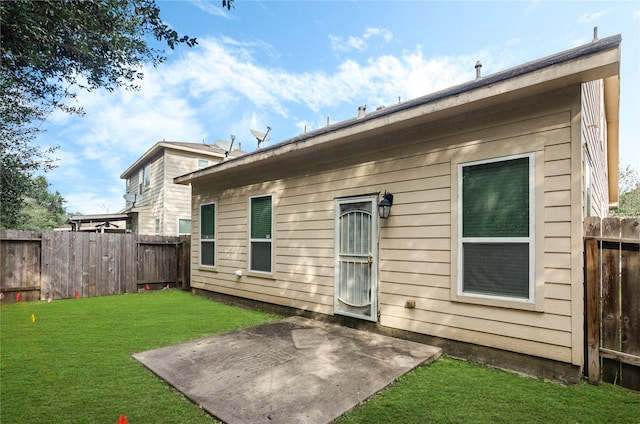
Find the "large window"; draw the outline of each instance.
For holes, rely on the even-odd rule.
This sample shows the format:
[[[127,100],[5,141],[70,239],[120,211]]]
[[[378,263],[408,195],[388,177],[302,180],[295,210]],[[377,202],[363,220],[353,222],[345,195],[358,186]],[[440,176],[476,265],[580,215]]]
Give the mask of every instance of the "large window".
[[[272,273],[272,254],[273,250],[272,241],[272,195],[253,197],[250,200],[250,248],[249,269],[253,271]]]
[[[459,262],[459,293],[467,295],[507,298],[515,300],[533,301],[534,236],[533,231],[534,206],[533,155],[525,155],[459,165],[459,205],[460,215]]]
[[[200,206],[200,264],[204,266],[209,266],[213,267],[216,263],[215,259],[216,227],[216,218],[215,203],[208,204],[204,204]]]

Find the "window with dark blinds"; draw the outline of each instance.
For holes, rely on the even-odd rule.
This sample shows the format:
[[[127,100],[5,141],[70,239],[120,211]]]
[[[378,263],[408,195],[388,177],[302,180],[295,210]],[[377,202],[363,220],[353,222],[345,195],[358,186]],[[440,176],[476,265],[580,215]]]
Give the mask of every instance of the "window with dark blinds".
[[[200,206],[200,264],[206,266],[215,266],[215,244],[216,234],[215,230],[216,226],[215,219],[215,203],[205,204]]]
[[[532,276],[533,238],[531,233],[533,196],[531,188],[532,157],[526,156],[509,159],[465,165],[460,167],[462,229],[460,250],[462,293],[506,297],[530,300],[532,293]]]
[[[272,272],[272,252],[273,248],[272,243],[272,196],[268,196],[252,197],[250,203],[250,270],[269,273]]]

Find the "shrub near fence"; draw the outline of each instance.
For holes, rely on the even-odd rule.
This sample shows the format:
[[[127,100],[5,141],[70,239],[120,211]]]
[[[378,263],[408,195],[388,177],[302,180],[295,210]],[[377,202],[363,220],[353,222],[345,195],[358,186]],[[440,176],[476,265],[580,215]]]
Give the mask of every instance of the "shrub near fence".
[[[28,231],[0,230],[0,289],[4,296],[3,302],[69,298],[75,296],[88,297],[137,292],[140,287],[156,288],[168,285],[189,288],[189,263],[190,237],[138,236],[134,234],[94,233],[59,231]]]

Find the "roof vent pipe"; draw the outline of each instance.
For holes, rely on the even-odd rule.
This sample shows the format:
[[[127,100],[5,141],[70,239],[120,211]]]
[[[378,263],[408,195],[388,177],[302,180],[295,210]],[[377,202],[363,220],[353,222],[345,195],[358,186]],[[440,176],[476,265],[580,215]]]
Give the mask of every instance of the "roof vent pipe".
[[[366,105],[362,106],[359,106],[358,109],[358,113],[357,118],[361,118],[365,116],[366,114]]]
[[[594,42],[598,41],[598,28],[599,27],[595,26],[593,32],[593,38],[592,42]]]
[[[480,79],[481,77],[481,69],[482,65],[480,61],[477,61],[475,65],[476,73],[476,80]]]

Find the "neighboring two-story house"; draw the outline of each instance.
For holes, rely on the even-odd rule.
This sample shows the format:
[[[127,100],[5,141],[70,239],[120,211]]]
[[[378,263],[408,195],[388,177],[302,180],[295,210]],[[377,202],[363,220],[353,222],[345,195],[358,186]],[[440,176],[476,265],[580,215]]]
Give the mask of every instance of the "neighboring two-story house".
[[[173,179],[178,176],[210,166],[225,159],[226,151],[214,145],[182,142],[160,141],[153,146],[122,173],[120,178],[126,180],[126,207],[122,212],[130,216],[128,230],[140,234],[164,235],[171,236],[191,233],[191,186],[174,184]],[[242,150],[234,150],[229,153],[230,158],[243,154]]]

